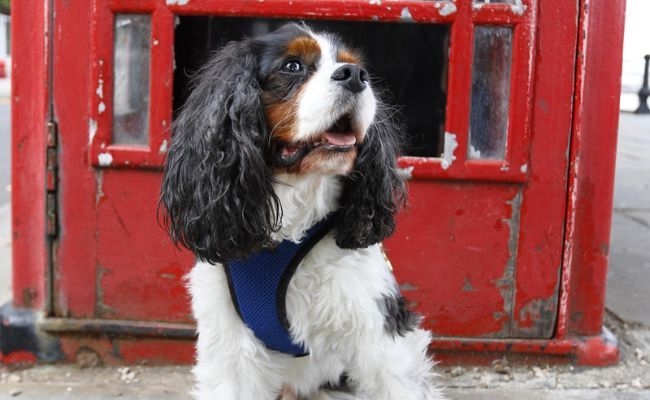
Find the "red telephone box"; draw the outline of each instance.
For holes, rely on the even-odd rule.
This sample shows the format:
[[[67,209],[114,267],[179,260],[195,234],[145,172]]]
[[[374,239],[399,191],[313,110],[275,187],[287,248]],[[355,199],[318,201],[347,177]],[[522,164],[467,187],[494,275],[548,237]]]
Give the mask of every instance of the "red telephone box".
[[[5,318],[3,329],[5,340],[27,319],[36,347],[2,344],[2,356],[6,362],[21,359],[49,344],[56,357],[74,358],[80,351],[92,351],[108,362],[191,362],[194,333],[182,277],[192,265],[191,255],[174,247],[156,221],[161,168],[175,111],[184,101],[188,73],[197,68],[211,50],[231,39],[271,30],[287,19],[303,19],[315,26],[342,33],[352,43],[366,50],[371,70],[384,78],[394,103],[404,105],[410,143],[400,164],[410,176],[410,203],[386,247],[403,291],[437,337],[431,345],[439,360],[480,360],[506,355],[601,366],[618,360],[616,341],[602,328],[613,182],[624,2],[581,0],[314,1],[102,0],[83,2],[23,0],[13,6],[15,48],[13,102],[13,205],[14,292],[12,305],[4,306],[4,314],[28,313],[29,318]]]

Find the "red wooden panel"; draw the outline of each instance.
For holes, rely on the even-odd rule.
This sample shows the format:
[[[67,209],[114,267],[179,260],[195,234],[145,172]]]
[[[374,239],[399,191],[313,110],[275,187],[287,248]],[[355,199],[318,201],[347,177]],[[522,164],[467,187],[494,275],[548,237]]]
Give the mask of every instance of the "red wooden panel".
[[[426,318],[425,325],[441,336],[487,337],[506,337],[509,333],[513,290],[515,253],[510,249],[509,243],[517,237],[519,193],[519,185],[495,185],[413,181],[409,187],[409,207],[399,218],[397,232],[385,245],[405,295]]]
[[[106,169],[97,179],[103,189],[97,205],[97,280],[98,292],[96,316],[104,318],[146,320],[173,322],[189,322],[189,302],[183,278],[193,263],[193,256],[187,251],[182,252],[174,247],[165,231],[158,224],[156,215],[160,186],[161,174],[157,172],[130,170],[123,171]]]
[[[447,23],[454,20],[457,7],[456,2],[407,0],[355,1],[323,0],[314,0],[295,2],[283,0],[252,1],[228,0],[215,1],[209,0],[198,0],[186,1],[168,0],[168,6],[171,11],[178,14],[197,14],[225,16],[238,16],[311,19],[309,18],[330,19],[363,20],[434,23]],[[118,0],[111,0],[118,4],[130,4],[134,1]]]
[[[49,107],[48,100],[51,84],[48,80],[49,37],[46,33],[51,31],[47,15],[51,12],[46,1],[27,0],[12,9],[12,35],[14,39],[12,49],[12,146],[12,210],[13,290],[13,304],[17,307],[42,308],[48,303],[46,285],[47,264],[45,212],[46,129]]]
[[[89,33],[92,29],[91,11],[92,3],[86,2],[72,4],[63,0],[55,0],[56,17],[54,23],[53,95],[54,109],[59,126],[59,200],[59,217],[60,225],[59,244],[53,276],[55,311],[57,315],[70,316],[93,316],[96,288],[94,284],[96,263],[95,218],[94,208],[97,190],[94,171],[86,165],[90,106],[88,93],[92,91],[89,79],[92,64],[89,59],[91,46]]]
[[[611,217],[621,72],[625,1],[608,4],[591,0],[583,0],[580,9],[580,30],[579,35],[571,157],[569,201],[566,218],[569,235],[566,242],[565,264],[567,270],[562,283],[567,302],[562,307],[564,322],[560,332],[575,335],[599,335],[602,331],[611,222]]]
[[[563,214],[566,206],[567,168],[566,148],[572,119],[573,85],[575,44],[565,38],[577,36],[577,7],[567,7],[564,3],[550,4],[547,0],[546,4],[540,4],[540,12],[537,18],[537,30],[535,69],[535,86],[530,98],[532,108],[531,119],[531,141],[529,165],[530,183],[525,188],[521,211],[522,219],[518,249],[518,259],[516,288],[513,315],[513,335],[521,337],[552,337],[555,333],[556,316],[559,302],[558,296],[564,233]]]

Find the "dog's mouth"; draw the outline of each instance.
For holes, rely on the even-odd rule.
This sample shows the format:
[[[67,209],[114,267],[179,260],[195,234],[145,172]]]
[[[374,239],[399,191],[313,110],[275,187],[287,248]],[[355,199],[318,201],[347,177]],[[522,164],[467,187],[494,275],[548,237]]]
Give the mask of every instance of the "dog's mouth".
[[[353,150],[357,144],[357,134],[353,128],[352,117],[350,114],[345,114],[337,120],[313,141],[305,143],[291,143],[283,144],[279,147],[276,160],[281,166],[290,166],[298,162],[314,150],[343,153]]]

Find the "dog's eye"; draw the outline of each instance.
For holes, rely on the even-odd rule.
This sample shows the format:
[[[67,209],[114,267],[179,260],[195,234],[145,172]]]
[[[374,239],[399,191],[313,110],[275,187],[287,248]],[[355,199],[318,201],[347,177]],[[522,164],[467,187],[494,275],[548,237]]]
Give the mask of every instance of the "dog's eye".
[[[298,60],[292,60],[286,61],[282,68],[282,71],[286,72],[295,73],[303,71],[303,67],[302,63]]]

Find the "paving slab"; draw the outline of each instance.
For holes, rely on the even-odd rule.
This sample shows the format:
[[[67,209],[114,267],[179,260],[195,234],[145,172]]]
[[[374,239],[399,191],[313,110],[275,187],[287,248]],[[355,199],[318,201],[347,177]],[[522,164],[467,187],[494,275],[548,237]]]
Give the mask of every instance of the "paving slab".
[[[618,139],[614,205],[606,303],[609,310],[626,323],[631,324],[641,324],[650,328],[650,291],[647,286],[650,281],[650,115],[640,115],[621,113],[619,121],[619,135]]]

